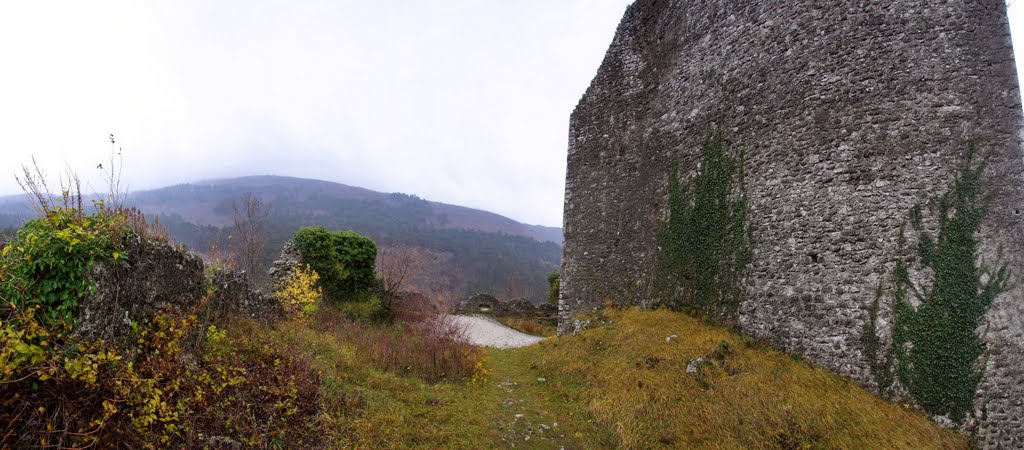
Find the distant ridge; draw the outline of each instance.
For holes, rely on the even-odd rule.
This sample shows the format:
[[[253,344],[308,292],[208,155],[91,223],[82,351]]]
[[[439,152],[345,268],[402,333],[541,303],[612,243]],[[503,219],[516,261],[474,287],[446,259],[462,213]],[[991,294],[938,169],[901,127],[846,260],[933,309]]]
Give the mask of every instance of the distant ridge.
[[[398,193],[385,193],[329,181],[268,175],[205,180],[134,193],[130,199],[149,213],[168,214],[176,213],[192,219],[195,223],[221,226],[229,224],[231,219],[231,210],[197,208],[196,204],[185,204],[173,196],[166,196],[167,192],[176,191],[203,193],[209,187],[215,192],[251,192],[255,195],[278,195],[283,192],[294,194],[300,199],[318,196],[333,198],[388,202],[394,203],[394,196],[409,195]],[[440,228],[459,228],[529,237],[542,242],[549,241],[561,245],[562,239],[561,228],[524,224],[507,217],[487,211],[438,202],[425,201],[439,219],[447,219],[435,224]],[[222,200],[215,196],[201,197],[205,200]]]
[[[262,175],[208,180],[131,193],[126,202],[151,216],[159,215],[174,239],[199,252],[207,251],[214,245],[226,248],[233,216],[232,201],[247,192],[273,205],[264,260],[269,262],[287,239],[302,226],[320,225],[333,229],[350,229],[369,236],[383,246],[406,245],[421,249],[430,258],[430,272],[419,284],[461,295],[479,291],[508,296],[524,296],[536,301],[543,300],[547,288],[545,277],[560,266],[562,233],[560,228],[524,224],[492,212],[426,200],[412,194],[385,193],[329,181],[278,176]],[[0,228],[19,226],[30,213],[24,195],[0,197]]]

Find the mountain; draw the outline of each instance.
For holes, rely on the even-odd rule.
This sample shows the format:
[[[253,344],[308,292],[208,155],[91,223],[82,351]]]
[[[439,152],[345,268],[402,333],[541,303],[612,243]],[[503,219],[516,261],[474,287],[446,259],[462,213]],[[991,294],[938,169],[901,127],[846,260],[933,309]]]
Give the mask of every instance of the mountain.
[[[544,301],[547,289],[546,275],[559,268],[561,255],[561,228],[521,224],[514,220],[491,212],[425,200],[417,196],[399,193],[384,193],[327,181],[275,176],[251,176],[239,178],[203,181],[132,193],[126,202],[142,210],[150,217],[157,215],[174,240],[198,252],[207,252],[215,245],[221,248],[229,247],[233,215],[232,201],[249,192],[272,206],[268,225],[268,242],[262,259],[267,264],[276,256],[284,242],[303,226],[322,226],[336,230],[353,230],[370,237],[383,247],[400,245],[414,248],[425,262],[423,273],[412,281],[415,288],[459,296],[486,291],[501,296],[524,296],[535,301]],[[0,228],[18,226],[30,213],[23,196],[0,197]]]

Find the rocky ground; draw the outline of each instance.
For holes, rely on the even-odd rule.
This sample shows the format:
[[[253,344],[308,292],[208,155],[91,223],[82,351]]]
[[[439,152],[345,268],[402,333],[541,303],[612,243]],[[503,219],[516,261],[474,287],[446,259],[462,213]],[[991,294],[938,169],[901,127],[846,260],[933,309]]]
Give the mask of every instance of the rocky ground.
[[[452,315],[447,317],[458,325],[464,328],[467,339],[474,345],[498,348],[517,348],[532,345],[543,340],[544,338],[523,333],[508,327],[489,317],[483,316]]]

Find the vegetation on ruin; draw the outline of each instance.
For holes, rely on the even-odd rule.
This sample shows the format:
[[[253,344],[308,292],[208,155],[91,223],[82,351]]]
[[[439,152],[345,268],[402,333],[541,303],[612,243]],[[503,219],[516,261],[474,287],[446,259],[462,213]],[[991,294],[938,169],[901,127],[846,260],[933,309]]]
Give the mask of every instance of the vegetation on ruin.
[[[195,311],[166,310],[147,323],[134,324],[130,343],[123,345],[74,337],[74,302],[89,288],[86,273],[91,262],[103,256],[111,263],[128,258],[117,251],[112,237],[133,234],[121,225],[130,220],[121,213],[105,210],[90,216],[75,209],[54,208],[45,218],[31,223],[8,245],[0,270],[5,296],[0,308],[0,440],[0,448],[48,447],[67,448],[127,446],[133,448],[197,448],[241,445],[247,448],[305,448],[346,447],[348,430],[366,426],[375,431],[388,417],[370,423],[358,421],[355,408],[367,408],[359,390],[380,390],[380,385],[347,385],[348,377],[363,376],[361,383],[391,377],[424,389],[442,382],[456,386],[483,382],[490,372],[484,352],[461,341],[458,329],[435,318],[434,308],[403,306],[396,322],[378,323],[348,319],[333,307],[316,315],[320,294],[314,286],[316,273],[304,268],[295,272],[280,291],[295,319],[270,327],[239,317],[208,325],[202,319],[217,286],[213,283]],[[358,355],[339,377],[324,376],[323,357],[340,353]],[[314,343],[295,339],[305,335],[322,336],[331,349],[326,355],[307,353]],[[51,276],[41,262],[47,257],[66,258],[69,267]],[[81,228],[65,234],[70,222]],[[345,387],[342,396],[324,396],[337,393],[339,386]],[[369,436],[360,445],[375,445]]]
[[[695,175],[687,181],[674,174],[669,181],[668,217],[661,226],[658,236],[659,287],[670,306],[704,316],[723,323],[736,323],[739,304],[743,294],[743,279],[752,257],[752,234],[748,219],[749,209],[744,178],[744,152],[726,141],[719,133],[705,140]]]
[[[132,323],[132,343],[122,347],[100,340],[87,340],[74,335],[78,300],[93,288],[87,274],[94,263],[130,264],[122,246],[126,239],[154,239],[140,212],[99,203],[93,214],[83,212],[79,195],[65,191],[62,205],[43,204],[40,218],[29,221],[4,248],[0,264],[0,385],[0,448],[69,448],[126,446],[134,448],[203,447],[211,436],[232,436],[235,441],[251,446],[266,447],[286,441],[303,445],[316,439],[304,423],[320,402],[315,373],[283,351],[263,346],[249,336],[238,340],[214,326],[199,330],[195,311],[164,312],[145,324]]]
[[[4,247],[0,260],[0,300],[24,311],[31,310],[35,320],[52,331],[62,334],[72,329],[79,299],[93,288],[86,275],[96,261],[120,261],[123,254],[122,243],[132,232],[126,225],[126,218],[101,206],[93,215],[71,205],[52,207],[43,217],[28,221]]]
[[[337,303],[353,299],[367,292],[376,286],[375,263],[377,255],[377,246],[372,240],[353,231],[329,231],[323,227],[305,227],[295,234],[294,240],[301,254],[303,263],[308,264],[319,276],[319,284],[331,302]]]
[[[919,205],[911,211],[910,220],[917,246],[915,253],[904,256],[905,236],[901,229],[900,252],[893,274],[892,296],[893,328],[890,347],[883,356],[878,354],[879,338],[874,324],[879,306],[877,301],[869,307],[869,322],[865,330],[867,355],[873,365],[876,379],[883,394],[893,383],[892,373],[917,404],[932,414],[948,416],[959,422],[971,411],[975,394],[984,374],[983,356],[986,348],[983,335],[978,331],[995,298],[1007,288],[1010,274],[1005,264],[990,265],[980,257],[980,242],[978,236],[992,199],[991,195],[983,192],[982,178],[987,162],[975,163],[976,144],[971,143],[961,168],[949,190],[925,205],[934,215],[937,231],[929,231],[924,221],[925,206]],[[910,275],[916,263],[923,268],[920,282]]]
[[[842,378],[682,313],[663,310],[609,310],[578,336],[553,337],[533,347],[502,350],[476,348],[465,341],[462,330],[443,314],[443,298],[405,297],[387,307],[388,320],[378,320],[384,305],[369,289],[355,289],[347,302],[323,302],[314,264],[300,266],[276,293],[290,317],[276,323],[260,323],[241,316],[205,321],[218,286],[211,281],[194,311],[166,310],[146,323],[134,323],[128,345],[75,337],[75,302],[89,289],[87,273],[93,262],[132,264],[120,243],[129,238],[150,239],[140,213],[108,208],[88,216],[76,208],[51,208],[47,214],[17,233],[0,258],[0,284],[4,297],[0,309],[0,434],[0,447],[263,448],[613,448],[965,448],[965,438],[941,429],[913,411],[884,402]],[[314,232],[313,247],[335,259],[332,232]],[[512,325],[534,334],[551,335],[554,329],[524,319]],[[69,267],[47,273],[55,263],[32,265],[56,257]],[[348,276],[350,266],[336,258],[331,266]],[[355,247],[368,256],[367,246],[358,242]],[[687,367],[704,357],[691,375]]]
[[[548,302],[552,304],[557,306],[559,301],[560,293],[560,280],[561,276],[559,272],[555,272],[548,275],[547,280],[549,285],[548,298]]]
[[[136,448],[201,447],[214,444],[261,448],[463,448],[470,447],[583,448],[728,447],[787,448],[965,448],[965,439],[937,427],[913,412],[881,401],[847,381],[684,314],[666,311],[609,311],[600,326],[571,337],[552,338],[535,347],[505,350],[481,349],[462,342],[459,330],[437,319],[438,306],[421,301],[396,305],[394,322],[373,322],[346,314],[339,306],[369,304],[363,301],[323,307],[305,317],[267,325],[240,318],[198,330],[197,314],[163,314],[141,329],[130,349],[118,349],[101,342],[76,342],[17,358],[1,357],[5,368],[0,386],[12,394],[0,400],[0,446],[46,445],[60,447],[129,445]],[[24,339],[48,339],[48,329],[35,320],[10,321],[10,317],[28,317],[18,308],[3,311],[1,352],[20,351]],[[686,375],[686,365],[699,356],[711,361],[694,376]]]

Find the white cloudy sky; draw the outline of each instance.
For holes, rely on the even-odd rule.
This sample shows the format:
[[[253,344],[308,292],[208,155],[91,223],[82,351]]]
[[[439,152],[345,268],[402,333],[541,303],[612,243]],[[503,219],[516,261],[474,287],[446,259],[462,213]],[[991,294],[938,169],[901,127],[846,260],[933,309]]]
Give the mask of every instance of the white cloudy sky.
[[[65,163],[101,187],[95,166],[109,154],[108,133],[115,133],[125,150],[128,183],[136,190],[210,178],[258,174],[278,174],[330,180],[384,191],[414,193],[425,198],[491,210],[525,222],[560,226],[569,115],[595,72],[629,0],[236,1],[0,1],[0,195],[19,193],[12,174],[34,154],[51,173],[64,169]],[[1015,36],[1024,38],[1024,1],[1010,6]]]

